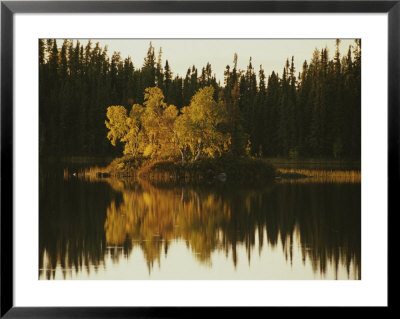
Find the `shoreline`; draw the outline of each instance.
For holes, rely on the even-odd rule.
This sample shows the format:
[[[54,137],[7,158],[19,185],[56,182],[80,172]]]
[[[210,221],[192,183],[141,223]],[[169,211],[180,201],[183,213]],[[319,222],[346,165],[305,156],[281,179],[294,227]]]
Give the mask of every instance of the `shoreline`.
[[[243,157],[223,157],[216,159],[204,159],[182,166],[179,160],[160,160],[154,161],[137,158],[124,157],[115,159],[106,167],[91,167],[84,171],[84,175],[99,178],[107,178],[111,177],[116,178],[139,178],[155,182],[189,183],[236,182],[250,182],[273,181],[276,176],[276,170],[274,166],[259,159]]]
[[[151,161],[147,159],[134,158],[125,156],[114,160],[106,166],[91,166],[84,168],[64,168],[64,178],[77,177],[87,178],[91,180],[99,180],[107,178],[123,179],[128,178],[139,178],[155,183],[181,184],[246,183],[260,184],[273,181],[281,183],[285,182],[296,183],[313,182],[317,183],[328,182],[361,183],[361,170],[353,169],[355,161],[316,161],[312,159],[301,160],[279,159],[272,165],[270,160],[266,159],[239,157],[226,157],[215,159],[204,159],[194,163],[189,163],[184,166],[177,160]],[[319,165],[314,165],[310,167],[309,163],[318,163]],[[279,165],[278,161],[287,165]]]

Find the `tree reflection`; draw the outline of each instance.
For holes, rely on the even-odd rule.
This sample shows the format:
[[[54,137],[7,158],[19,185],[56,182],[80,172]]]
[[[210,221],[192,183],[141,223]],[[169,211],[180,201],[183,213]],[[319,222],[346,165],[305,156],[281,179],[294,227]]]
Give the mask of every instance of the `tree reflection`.
[[[111,180],[110,184],[116,189],[123,191],[123,201],[117,206],[114,200],[107,209],[107,218],[104,225],[107,245],[120,245],[129,237],[135,245],[139,245],[143,251],[149,266],[157,260],[159,261],[162,250],[167,251],[171,241],[175,239],[182,239],[188,242],[189,246],[199,260],[206,263],[210,262],[210,255],[221,241],[218,231],[222,225],[229,224],[231,212],[230,207],[220,194],[214,193],[206,193],[186,188],[179,188],[163,189],[157,188],[144,181],[137,183],[128,183],[122,190],[120,183]]]
[[[237,263],[237,245],[246,246],[247,256],[250,264],[251,252],[256,244],[257,234],[259,252],[263,249],[265,233],[268,245],[275,247],[280,239],[287,260],[291,262],[295,241],[300,243],[303,260],[310,259],[314,272],[326,273],[327,264],[333,264],[337,272],[339,264],[345,265],[349,273],[352,262],[356,265],[358,276],[360,279],[360,203],[360,184],[342,185],[289,184],[276,186],[270,185],[261,189],[241,189],[225,187],[211,189],[193,188],[157,188],[146,182],[137,183],[132,181],[118,182],[110,180],[110,185],[123,193],[123,201],[118,205],[114,202],[108,207],[105,225],[106,243],[113,245],[121,245],[129,237],[134,245],[138,245],[144,253],[149,267],[159,260],[163,249],[167,251],[171,241],[177,239],[184,240],[195,256],[202,263],[211,264],[211,254],[217,250],[224,250],[228,256],[231,251],[234,265]]]
[[[55,268],[59,265],[63,270],[64,279],[70,273],[74,271],[90,270],[89,265],[94,265],[96,269],[103,264],[106,244],[104,233],[104,221],[106,217],[106,208],[112,200],[116,203],[121,197],[120,193],[112,192],[106,183],[85,183],[76,178],[65,181],[58,176],[49,177],[40,175],[39,184],[39,267],[47,279],[54,278]]]
[[[155,186],[143,181],[107,179],[107,183],[103,182],[92,183],[76,179],[65,181],[46,179],[41,184],[39,246],[40,269],[45,269],[47,279],[53,278],[55,267],[61,267],[65,275],[71,272],[89,271],[91,264],[95,270],[104,265],[105,256],[110,256],[115,262],[130,255],[134,247],[141,248],[150,273],[155,264],[160,264],[161,257],[168,254],[169,247],[177,240],[184,241],[197,260],[204,265],[212,266],[212,254],[217,251],[224,252],[236,267],[239,258],[244,258],[238,252],[239,247],[245,247],[249,264],[254,253],[261,253],[266,245],[273,247],[281,246],[288,263],[292,262],[294,249],[300,248],[304,263],[309,260],[315,273],[325,274],[329,265],[337,272],[339,267],[345,267],[349,276],[361,279],[361,184],[271,184],[252,189],[222,185],[218,187],[201,187]]]

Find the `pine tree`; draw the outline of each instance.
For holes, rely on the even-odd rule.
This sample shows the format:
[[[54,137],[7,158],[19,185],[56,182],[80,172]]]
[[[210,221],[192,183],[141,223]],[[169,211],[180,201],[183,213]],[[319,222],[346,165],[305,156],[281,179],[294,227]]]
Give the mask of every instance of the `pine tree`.
[[[169,66],[168,60],[167,59],[164,68],[164,85],[163,83],[164,88],[164,92],[166,99],[167,103],[171,103],[168,101],[170,101],[172,93],[171,90],[172,77],[172,73]]]
[[[162,48],[160,47],[158,55],[157,63],[156,68],[156,85],[162,90],[164,90],[164,74],[162,66]]]

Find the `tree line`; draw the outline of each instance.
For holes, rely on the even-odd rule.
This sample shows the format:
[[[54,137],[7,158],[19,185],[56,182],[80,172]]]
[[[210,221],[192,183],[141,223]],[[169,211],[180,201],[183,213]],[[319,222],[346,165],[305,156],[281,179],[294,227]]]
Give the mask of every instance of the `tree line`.
[[[340,40],[337,40],[334,55],[330,57],[327,49],[315,50],[310,61],[304,61],[301,71],[297,73],[294,64],[294,56],[287,60],[280,75],[274,71],[267,77],[261,65],[257,75],[250,57],[246,71],[237,68],[238,57],[235,53],[232,65],[228,64],[224,71],[224,84],[218,83],[209,63],[200,70],[193,66],[189,67],[184,77],[174,76],[168,61],[163,62],[161,47],[157,53],[151,42],[142,66],[134,66],[131,57],[122,59],[119,52],[114,52],[109,58],[107,46],[103,47],[90,41],[84,46],[78,41],[64,40],[61,47],[55,39],[39,39],[39,124],[40,154],[46,156],[116,156],[126,150],[127,144],[114,141],[116,148],[111,145],[107,137],[111,129],[105,126],[109,106],[121,106],[126,115],[148,102],[148,88],[152,88],[152,93],[162,94],[164,105],[176,107],[170,115],[184,117],[188,110],[196,111],[193,100],[200,91],[208,104],[219,116],[223,116],[215,133],[225,141],[218,141],[217,152],[224,149],[239,155],[244,154],[271,157],[293,157],[359,158],[361,153],[361,42],[357,39],[343,56],[339,50]],[[190,143],[192,156],[196,156],[202,139]]]

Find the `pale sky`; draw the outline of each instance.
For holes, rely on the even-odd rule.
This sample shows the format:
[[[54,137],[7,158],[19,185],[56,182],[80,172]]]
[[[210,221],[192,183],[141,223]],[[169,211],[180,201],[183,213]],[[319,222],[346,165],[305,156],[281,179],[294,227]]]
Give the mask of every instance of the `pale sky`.
[[[335,39],[211,39],[92,39],[93,46],[98,41],[102,47],[108,44],[109,56],[115,51],[119,51],[123,59],[130,56],[136,69],[142,67],[151,40],[157,58],[159,49],[162,46],[162,59],[164,67],[167,58],[174,76],[178,74],[184,77],[188,68],[193,65],[197,67],[199,75],[203,66],[210,62],[212,67],[212,71],[223,85],[223,73],[227,64],[232,66],[234,53],[238,53],[238,69],[246,70],[250,56],[257,75],[261,64],[267,77],[273,70],[281,75],[286,59],[293,55],[295,59],[296,75],[301,71],[304,60],[310,61],[315,48],[321,49],[327,47],[331,59],[335,53]],[[347,54],[348,46],[354,44],[354,39],[342,39],[340,47],[341,55]],[[80,39],[81,44],[86,45],[87,39]],[[62,39],[58,42],[61,46]]]

